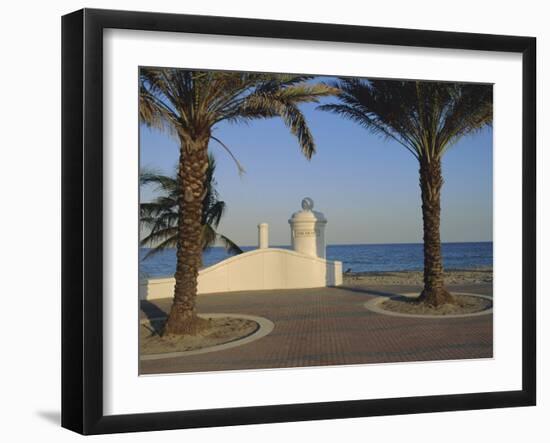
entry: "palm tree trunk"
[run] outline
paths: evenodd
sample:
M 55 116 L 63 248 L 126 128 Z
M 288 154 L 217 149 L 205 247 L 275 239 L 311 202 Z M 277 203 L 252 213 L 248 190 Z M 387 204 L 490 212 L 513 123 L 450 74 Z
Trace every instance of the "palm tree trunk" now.
M 441 208 L 440 203 L 441 189 L 443 184 L 443 180 L 441 170 L 441 163 L 440 159 L 428 161 L 423 158 L 420 161 L 420 182 L 422 202 L 423 227 L 424 249 L 424 288 L 419 298 L 420 301 L 432 306 L 437 306 L 447 303 L 454 303 L 454 298 L 444 287 L 440 234 L 440 216 Z
M 208 165 L 207 149 L 209 137 L 203 137 L 199 139 L 181 141 L 178 183 L 181 191 L 178 198 L 179 211 L 177 249 L 177 261 L 175 277 L 175 286 L 173 303 L 164 330 L 164 334 L 182 335 L 187 334 L 194 335 L 205 327 L 207 320 L 199 318 L 196 313 L 197 280 L 202 261 L 202 204 L 206 193 L 205 184 L 205 178 Z

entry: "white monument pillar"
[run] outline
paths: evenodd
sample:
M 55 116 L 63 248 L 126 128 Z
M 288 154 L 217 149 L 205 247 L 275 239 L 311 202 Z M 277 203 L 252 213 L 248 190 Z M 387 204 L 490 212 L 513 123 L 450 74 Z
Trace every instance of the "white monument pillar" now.
M 324 232 L 327 220 L 322 212 L 313 211 L 314 202 L 311 198 L 307 197 L 302 200 L 302 210 L 293 214 L 289 221 L 291 232 L 291 241 L 292 249 L 303 254 L 322 258 L 326 258 L 326 249 Z
M 258 248 L 260 249 L 264 249 L 269 247 L 268 234 L 268 224 L 266 223 L 260 223 L 258 226 Z

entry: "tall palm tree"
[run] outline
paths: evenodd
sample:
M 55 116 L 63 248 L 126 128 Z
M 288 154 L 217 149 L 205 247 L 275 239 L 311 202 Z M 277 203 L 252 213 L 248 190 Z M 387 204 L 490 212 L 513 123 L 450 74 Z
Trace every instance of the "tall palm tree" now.
M 153 201 L 140 203 L 140 221 L 144 227 L 148 228 L 149 232 L 140 242 L 142 246 L 151 246 L 150 251 L 144 256 L 147 258 L 167 248 L 176 248 L 177 244 L 178 222 L 178 197 L 179 191 L 177 177 L 166 176 L 147 171 L 140 174 L 140 183 L 144 185 L 151 184 L 155 186 L 160 193 Z M 226 209 L 226 203 L 220 200 L 215 185 L 214 175 L 216 164 L 214 157 L 210 154 L 208 158 L 208 167 L 205 180 L 206 196 L 203 201 L 202 216 L 202 250 L 204 251 L 219 241 L 230 254 L 239 254 L 243 252 L 239 246 L 226 236 L 217 232 L 216 230 Z
M 334 94 L 334 88 L 321 84 L 311 84 L 309 76 L 213 71 L 202 71 L 167 68 L 141 68 L 140 73 L 140 119 L 150 126 L 168 131 L 176 137 L 180 146 L 178 176 L 179 198 L 176 279 L 173 303 L 164 328 L 164 334 L 195 334 L 206 326 L 207 322 L 196 315 L 197 276 L 201 264 L 202 234 L 202 203 L 206 195 L 205 180 L 208 167 L 208 148 L 211 141 L 219 143 L 222 147 L 227 148 L 223 142 L 213 135 L 216 126 L 223 122 L 236 123 L 266 118 L 281 117 L 297 139 L 303 154 L 309 159 L 315 151 L 314 139 L 298 106 L 302 103 L 315 102 L 321 97 Z
M 440 234 L 441 190 L 443 183 L 441 165 L 442 157 L 449 148 L 462 137 L 492 124 L 492 85 L 417 81 L 375 80 L 365 80 L 354 78 L 343 78 L 337 83 L 340 90 L 338 103 L 319 106 L 323 110 L 333 112 L 356 122 L 372 132 L 393 140 L 408 150 L 419 162 L 423 223 L 424 255 L 424 288 L 418 300 L 429 305 L 436 306 L 446 303 L 454 303 L 456 299 L 444 288 Z

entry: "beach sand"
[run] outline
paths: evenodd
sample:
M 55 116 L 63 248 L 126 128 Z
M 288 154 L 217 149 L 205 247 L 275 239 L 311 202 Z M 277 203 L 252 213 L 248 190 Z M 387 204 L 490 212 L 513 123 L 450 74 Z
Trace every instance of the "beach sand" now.
M 375 285 L 379 286 L 392 285 L 402 285 L 415 286 L 423 284 L 423 271 L 398 271 L 396 272 L 376 272 L 354 273 L 344 273 L 344 285 L 351 286 Z M 476 268 L 478 269 L 460 270 L 449 270 L 444 273 L 445 283 L 449 285 L 466 285 L 486 283 L 492 284 L 493 278 L 493 272 L 492 268 Z
M 209 318 L 210 323 L 207 329 L 196 335 L 173 336 L 163 337 L 158 335 L 165 319 L 153 322 L 149 321 L 142 324 L 140 328 L 140 353 L 143 355 L 190 351 L 214 346 L 230 342 L 248 336 L 257 330 L 259 326 L 257 322 L 247 319 L 226 317 L 220 318 Z

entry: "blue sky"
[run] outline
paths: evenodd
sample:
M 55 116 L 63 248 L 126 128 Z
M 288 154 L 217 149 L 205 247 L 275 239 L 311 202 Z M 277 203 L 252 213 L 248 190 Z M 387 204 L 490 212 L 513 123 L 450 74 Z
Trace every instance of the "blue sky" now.
M 371 134 L 356 124 L 333 114 L 316 110 L 315 103 L 301 106 L 316 141 L 317 152 L 309 162 L 301 153 L 298 143 L 280 119 L 260 120 L 247 124 L 220 124 L 213 134 L 228 145 L 247 171 L 241 178 L 230 156 L 213 141 L 210 148 L 217 160 L 216 180 L 221 199 L 227 203 L 227 211 L 218 230 L 241 245 L 257 245 L 257 223 L 266 222 L 270 224 L 270 245 L 290 244 L 288 218 L 299 209 L 302 198 L 309 195 L 315 202 L 315 209 L 324 213 L 328 220 L 326 235 L 328 244 L 367 243 L 417 243 L 422 241 L 422 229 L 417 160 L 404 148 L 396 143 Z M 443 242 L 492 241 L 492 129 L 488 128 L 476 134 L 463 138 L 446 153 L 443 162 L 444 185 L 442 195 L 441 235 Z M 178 142 L 169 136 L 141 125 L 140 130 L 140 167 L 168 174 L 173 172 L 178 158 Z M 154 190 L 142 189 L 141 200 L 147 202 L 154 194 Z

